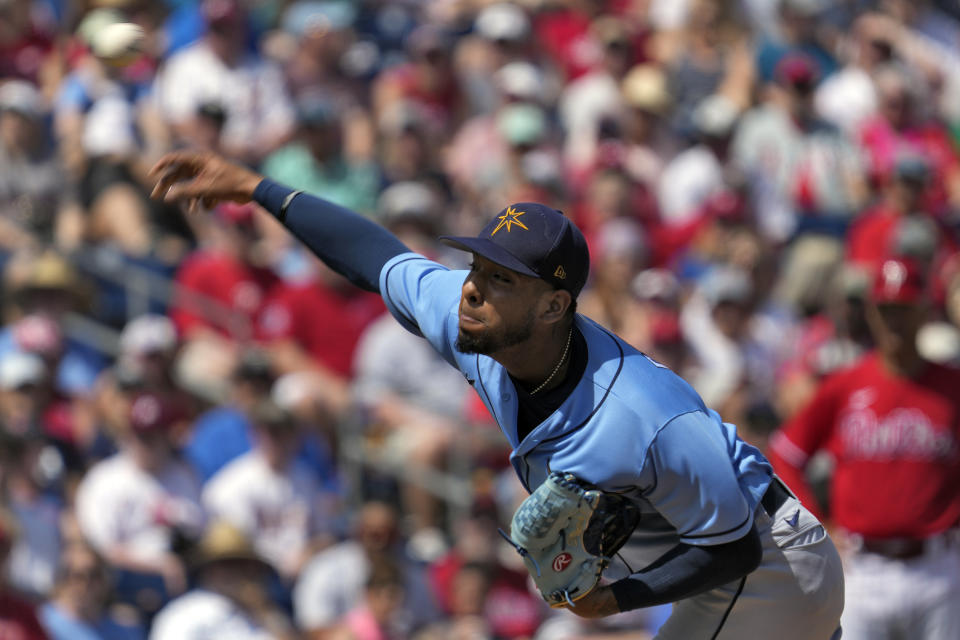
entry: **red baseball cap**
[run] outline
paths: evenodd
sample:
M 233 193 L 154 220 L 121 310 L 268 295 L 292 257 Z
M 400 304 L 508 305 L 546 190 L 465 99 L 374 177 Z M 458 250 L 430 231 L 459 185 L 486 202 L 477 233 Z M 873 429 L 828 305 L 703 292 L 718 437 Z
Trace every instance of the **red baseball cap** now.
M 159 394 L 151 392 L 144 392 L 137 395 L 131 403 L 129 415 L 130 426 L 133 431 L 140 434 L 154 433 L 168 430 L 171 426 L 185 417 L 184 412 L 171 400 Z
M 877 270 L 870 291 L 870 299 L 875 303 L 911 304 L 919 302 L 925 298 L 926 290 L 926 282 L 919 266 L 913 261 L 902 258 L 889 258 L 883 262 Z
M 215 212 L 221 220 L 225 222 L 240 225 L 245 225 L 253 223 L 255 215 L 255 208 L 253 204 L 247 203 L 224 202 L 217 205 Z
M 791 52 L 784 55 L 777 63 L 775 69 L 775 77 L 781 84 L 796 88 L 811 88 L 820 80 L 820 71 L 816 61 L 806 54 L 801 52 Z

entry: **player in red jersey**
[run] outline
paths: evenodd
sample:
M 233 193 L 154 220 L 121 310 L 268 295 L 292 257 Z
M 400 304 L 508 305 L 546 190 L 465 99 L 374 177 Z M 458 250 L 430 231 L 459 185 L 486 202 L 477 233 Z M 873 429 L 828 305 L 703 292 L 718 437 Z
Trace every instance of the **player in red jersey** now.
M 831 453 L 835 463 L 830 485 L 830 514 L 834 523 L 850 537 L 850 547 L 846 559 L 846 604 L 842 620 L 844 640 L 913 638 L 929 640 L 960 637 L 960 548 L 956 530 L 960 517 L 960 370 L 925 361 L 916 350 L 916 334 L 926 317 L 926 285 L 918 268 L 907 260 L 889 259 L 877 270 L 866 312 L 877 347 L 853 366 L 826 379 L 809 405 L 788 422 L 772 439 L 770 457 L 778 474 L 807 505 L 816 505 L 803 471 L 812 455 L 821 449 Z

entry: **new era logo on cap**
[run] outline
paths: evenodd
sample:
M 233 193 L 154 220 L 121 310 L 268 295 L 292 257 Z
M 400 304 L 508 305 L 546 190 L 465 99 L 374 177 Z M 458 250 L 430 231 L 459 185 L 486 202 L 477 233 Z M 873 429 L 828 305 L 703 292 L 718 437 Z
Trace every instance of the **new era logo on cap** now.
M 561 212 L 539 203 L 515 203 L 505 208 L 475 237 L 458 237 L 442 236 L 441 240 L 453 246 L 476 254 L 519 273 L 543 279 L 559 289 L 568 290 L 575 299 L 586 282 L 589 271 L 589 255 L 586 242 L 580 230 Z

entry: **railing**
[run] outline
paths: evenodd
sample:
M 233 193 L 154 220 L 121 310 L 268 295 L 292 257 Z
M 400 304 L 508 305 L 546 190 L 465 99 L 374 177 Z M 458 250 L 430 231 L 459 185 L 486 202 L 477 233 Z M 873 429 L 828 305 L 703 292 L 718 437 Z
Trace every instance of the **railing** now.
M 150 311 L 153 301 L 168 306 L 174 301 L 225 329 L 239 341 L 244 342 L 252 338 L 253 332 L 248 319 L 217 300 L 185 288 L 157 273 L 139 265 L 131 264 L 112 249 L 84 249 L 62 256 L 82 273 L 98 278 L 122 289 L 124 294 L 127 321 Z M 362 498 L 363 474 L 365 469 L 375 469 L 422 488 L 446 503 L 448 520 L 452 522 L 468 513 L 474 498 L 474 488 L 469 478 L 470 462 L 462 450 L 452 446 L 447 463 L 447 472 L 423 466 L 392 463 L 364 439 L 362 424 L 345 419 L 338 426 L 338 462 L 348 479 L 350 503 L 357 504 Z M 66 316 L 64 330 L 69 337 L 113 357 L 119 354 L 119 331 L 90 317 L 74 312 Z

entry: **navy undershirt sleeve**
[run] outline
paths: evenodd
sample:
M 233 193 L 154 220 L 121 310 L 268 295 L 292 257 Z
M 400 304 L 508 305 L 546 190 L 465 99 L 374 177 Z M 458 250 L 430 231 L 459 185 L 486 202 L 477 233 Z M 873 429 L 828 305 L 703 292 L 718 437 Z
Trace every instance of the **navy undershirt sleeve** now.
M 706 546 L 679 544 L 643 570 L 610 585 L 620 611 L 624 611 L 678 601 L 701 593 L 741 578 L 759 566 L 762 555 L 762 545 L 755 527 L 742 538 L 725 544 Z
M 323 199 L 301 192 L 294 197 L 288 206 L 282 223 L 302 242 L 326 264 L 361 288 L 379 293 L 379 277 L 383 266 L 393 257 L 411 251 L 394 235 L 376 223 L 350 210 Z M 294 190 L 267 179 L 263 179 L 254 190 L 253 199 L 276 217 L 279 213 L 284 201 Z

